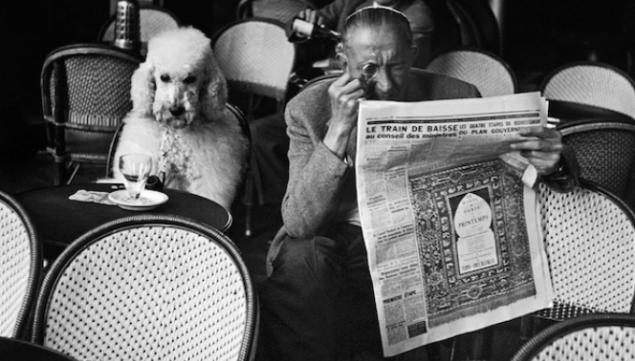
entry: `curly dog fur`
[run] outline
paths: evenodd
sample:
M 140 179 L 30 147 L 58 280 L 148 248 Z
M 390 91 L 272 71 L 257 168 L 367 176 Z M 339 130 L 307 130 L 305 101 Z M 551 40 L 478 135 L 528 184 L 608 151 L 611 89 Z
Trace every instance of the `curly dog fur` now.
M 154 173 L 164 178 L 165 186 L 190 192 L 211 199 L 229 209 L 245 171 L 248 149 L 248 142 L 237 120 L 226 107 L 227 95 L 226 82 L 212 53 L 209 39 L 199 30 L 189 27 L 163 32 L 150 40 L 146 59 L 133 74 L 131 90 L 133 109 L 124 119 L 125 125 L 122 130 L 115 154 L 113 172 L 116 178 L 124 179 L 118 168 L 119 155 L 130 153 L 145 153 L 154 158 Z

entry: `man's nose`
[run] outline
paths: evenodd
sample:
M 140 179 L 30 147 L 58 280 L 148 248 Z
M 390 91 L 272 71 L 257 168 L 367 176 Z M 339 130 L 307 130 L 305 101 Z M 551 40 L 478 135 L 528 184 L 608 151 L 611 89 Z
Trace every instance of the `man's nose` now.
M 185 110 L 184 106 L 172 106 L 174 107 L 170 107 L 169 110 L 172 115 L 176 117 L 181 115 L 183 114 Z
M 382 69 L 378 70 L 375 76 L 375 83 L 376 81 L 375 87 L 378 92 L 383 93 L 389 93 L 393 86 L 394 85 L 392 81 L 386 71 Z

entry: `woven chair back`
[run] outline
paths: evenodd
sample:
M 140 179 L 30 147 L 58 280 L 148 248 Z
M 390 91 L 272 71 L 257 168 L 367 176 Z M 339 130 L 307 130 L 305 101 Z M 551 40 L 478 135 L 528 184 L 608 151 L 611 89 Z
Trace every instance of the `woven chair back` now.
M 175 15 L 160 7 L 146 5 L 139 8 L 140 41 L 147 42 L 154 36 L 166 30 L 175 29 L 179 27 L 179 22 Z M 99 41 L 110 42 L 114 40 L 114 33 L 116 18 L 116 16 L 112 16 L 102 27 L 98 37 Z
M 0 337 L 19 337 L 21 333 L 31 308 L 39 281 L 42 260 L 40 247 L 33 227 L 27 215 L 20 205 L 12 197 L 0 191 Z
M 111 46 L 92 44 L 78 44 L 54 50 L 46 59 L 41 73 L 41 86 L 44 117 L 47 121 L 47 146 L 59 164 L 67 160 L 105 165 L 109 146 L 113 133 L 125 115 L 133 107 L 130 98 L 131 76 L 141 61 L 134 56 L 120 49 Z
M 543 94 L 547 99 L 579 103 L 608 109 L 628 116 L 635 119 L 635 86 L 632 79 L 623 71 L 606 64 L 595 62 L 580 62 L 566 65 L 552 72 L 543 82 L 541 89 Z
M 567 193 L 558 193 L 541 183 L 539 190 L 539 197 L 546 248 L 555 296 L 554 307 L 540 312 L 539 316 L 557 320 L 561 320 L 592 312 L 609 312 L 630 313 L 635 293 L 635 217 L 630 209 L 618 198 L 606 191 L 585 182 L 583 186 Z
M 632 175 L 635 162 L 635 123 L 592 120 L 567 123 L 560 130 L 563 137 L 563 143 L 573 151 L 580 166 L 580 176 L 601 186 L 626 201 L 628 200 L 631 193 Z
M 610 361 L 619 360 L 635 360 L 635 316 L 620 314 L 595 314 L 581 317 L 552 325 L 532 338 L 517 352 L 511 361 L 548 361 L 579 360 Z
M 45 279 L 36 310 L 33 341 L 60 351 L 79 360 L 247 360 L 253 356 L 258 318 L 254 289 L 249 275 L 236 247 L 226 236 L 211 227 L 178 217 L 143 215 L 110 222 L 80 237 L 55 261 Z
M 437 55 L 428 65 L 426 69 L 433 72 L 450 76 L 467 82 L 476 86 L 483 97 L 514 94 L 517 88 L 516 78 L 511 69 L 502 59 L 495 55 L 481 50 L 471 49 L 457 49 Z
M 288 81 L 293 67 L 295 56 L 295 46 L 287 40 L 283 25 L 277 21 L 269 19 L 252 18 L 233 23 L 222 29 L 214 36 L 213 45 L 214 53 L 231 89 L 247 93 L 270 97 L 282 102 L 286 95 Z

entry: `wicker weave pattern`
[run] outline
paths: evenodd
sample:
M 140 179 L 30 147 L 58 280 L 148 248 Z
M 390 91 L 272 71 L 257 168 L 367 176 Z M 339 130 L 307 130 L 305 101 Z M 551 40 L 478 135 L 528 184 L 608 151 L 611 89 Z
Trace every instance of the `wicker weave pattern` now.
M 544 87 L 543 94 L 547 99 L 569 101 L 601 107 L 625 114 L 635 119 L 635 89 L 629 80 L 621 74 L 607 67 L 592 65 L 575 65 L 562 70 L 552 76 Z
M 154 9 L 142 8 L 139 10 L 140 28 L 140 35 L 141 41 L 146 42 L 154 36 L 165 30 L 178 28 L 178 22 L 170 14 L 160 10 Z M 108 25 L 102 36 L 102 41 L 114 41 L 114 31 L 115 23 L 114 19 Z
M 216 40 L 214 44 L 215 55 L 223 72 L 228 80 L 262 85 L 277 89 L 281 92 L 286 91 L 288 79 L 293 65 L 295 48 L 288 40 L 284 30 L 281 26 L 271 23 L 260 21 L 245 21 L 237 24 L 225 30 Z
M 427 66 L 427 70 L 438 73 L 447 75 L 470 83 L 476 86 L 483 97 L 512 94 L 515 92 L 515 80 L 508 67 L 500 60 L 479 51 L 463 50 L 446 52 L 438 56 Z
M 129 94 L 131 85 L 131 77 L 137 65 L 120 59 L 91 55 L 68 57 L 64 62 L 64 67 L 68 89 L 68 123 L 89 126 L 95 125 L 115 129 L 125 115 L 132 107 Z
M 624 129 L 599 129 L 589 132 L 569 132 L 563 135 L 563 142 L 573 150 L 580 167 L 580 176 L 602 186 L 611 192 L 621 197 L 625 196 L 628 190 L 631 170 L 635 160 L 635 131 Z
M 549 344 L 535 357 L 531 360 L 540 361 L 554 361 L 607 360 L 635 360 L 635 330 L 631 327 L 604 326 L 602 327 L 586 328 L 566 335 Z
M 558 193 L 541 184 L 539 195 L 547 252 L 557 304 L 567 304 L 577 307 L 579 312 L 565 306 L 558 306 L 549 316 L 558 319 L 558 316 L 585 313 L 584 309 L 600 312 L 629 312 L 635 289 L 635 229 L 629 218 L 616 203 L 601 193 L 581 188 L 569 193 Z
M 245 314 L 246 301 L 243 281 L 232 260 L 224 250 L 200 235 L 177 227 L 147 226 L 122 230 L 91 244 L 78 255 L 61 276 L 49 301 L 44 344 L 68 354 L 79 360 L 233 360 L 237 358 L 246 321 Z
M 12 207 L 0 200 L 0 316 L 0 336 L 11 337 L 14 333 L 18 316 L 28 289 L 31 265 L 31 249 L 29 236 L 25 225 L 20 217 Z

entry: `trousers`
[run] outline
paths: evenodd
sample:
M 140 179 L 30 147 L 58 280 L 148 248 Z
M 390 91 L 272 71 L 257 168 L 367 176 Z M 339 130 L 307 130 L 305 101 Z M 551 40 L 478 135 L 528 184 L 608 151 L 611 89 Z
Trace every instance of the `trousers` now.
M 360 227 L 348 224 L 340 224 L 332 228 L 323 236 L 318 236 L 308 239 L 285 238 L 272 264 L 272 273 L 259 287 L 263 326 L 263 342 L 271 360 L 303 360 L 307 361 L 350 360 L 354 354 L 369 353 L 381 358 L 381 342 L 371 279 L 368 267 L 366 250 Z

